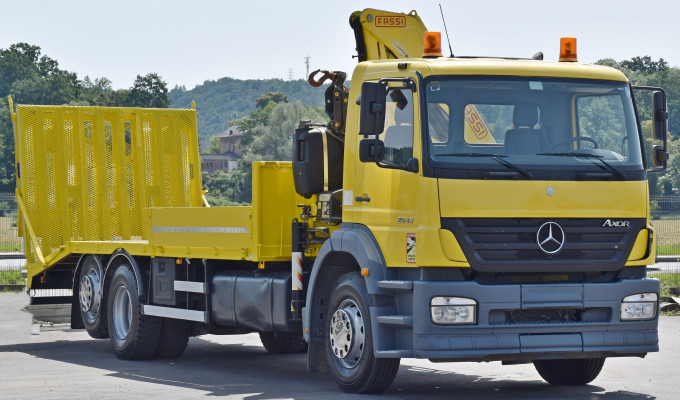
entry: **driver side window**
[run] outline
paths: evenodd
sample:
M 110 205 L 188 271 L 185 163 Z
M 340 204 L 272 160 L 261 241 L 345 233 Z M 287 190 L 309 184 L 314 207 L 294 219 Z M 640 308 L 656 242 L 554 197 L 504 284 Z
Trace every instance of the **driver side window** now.
M 406 166 L 409 159 L 413 157 L 414 120 L 413 111 L 413 93 L 409 90 L 393 89 L 388 95 L 385 116 L 385 134 L 384 138 L 385 152 L 383 161 L 400 166 Z

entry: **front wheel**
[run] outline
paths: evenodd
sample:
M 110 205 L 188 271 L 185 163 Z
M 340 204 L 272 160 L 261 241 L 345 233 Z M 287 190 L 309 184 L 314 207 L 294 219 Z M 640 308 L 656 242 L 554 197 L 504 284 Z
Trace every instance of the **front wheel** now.
M 330 299 L 325 328 L 325 337 L 328 362 L 333 376 L 336 382 L 343 391 L 354 393 L 378 393 L 390 386 L 398 371 L 400 358 L 374 358 L 367 290 L 363 277 L 358 273 L 349 273 L 342 276 L 335 285 Z
M 536 360 L 533 362 L 536 369 L 543 379 L 547 382 L 554 385 L 584 385 L 593 381 L 600 374 L 606 358 L 591 358 L 589 359 L 564 359 L 542 360 Z
M 154 356 L 158 345 L 161 329 L 161 319 L 154 317 L 142 315 L 138 294 L 136 279 L 130 265 L 122 264 L 115 269 L 108 292 L 107 312 L 109 336 L 116 355 L 120 358 L 128 360 L 139 359 L 148 359 Z

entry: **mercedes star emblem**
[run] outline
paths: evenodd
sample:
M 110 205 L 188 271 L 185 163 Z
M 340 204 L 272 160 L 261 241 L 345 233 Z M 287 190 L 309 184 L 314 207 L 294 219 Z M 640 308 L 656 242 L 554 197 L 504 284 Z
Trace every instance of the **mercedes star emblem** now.
M 537 232 L 537 243 L 540 249 L 547 254 L 554 254 L 560 251 L 564 245 L 565 241 L 565 235 L 561 226 L 555 222 L 546 222 L 540 226 Z

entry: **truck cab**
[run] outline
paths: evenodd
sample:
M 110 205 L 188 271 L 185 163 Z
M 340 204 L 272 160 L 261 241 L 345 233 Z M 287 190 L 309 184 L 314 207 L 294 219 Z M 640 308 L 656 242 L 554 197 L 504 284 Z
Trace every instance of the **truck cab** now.
M 542 377 L 553 384 L 584 384 L 596 379 L 607 357 L 639 356 L 658 350 L 658 280 L 646 277 L 646 266 L 655 260 L 655 233 L 649 222 L 648 173 L 663 168 L 666 158 L 665 94 L 659 88 L 641 88 L 652 91 L 656 146 L 648 150 L 653 165 L 648 165 L 632 86 L 621 71 L 570 61 L 548 62 L 536 59 L 445 57 L 441 56 L 362 61 L 355 69 L 348 98 L 342 192 L 342 225 L 322 247 L 315 261 L 303 316 L 305 337 L 310 343 L 310 367 L 320 369 L 328 367 L 344 390 L 371 392 L 382 379 L 370 371 L 396 369 L 390 361 L 405 357 L 427 358 L 433 361 L 501 361 L 509 364 L 533 362 Z M 317 365 L 325 346 L 329 365 Z M 349 293 L 347 282 L 366 288 Z M 336 286 L 316 281 L 323 275 Z

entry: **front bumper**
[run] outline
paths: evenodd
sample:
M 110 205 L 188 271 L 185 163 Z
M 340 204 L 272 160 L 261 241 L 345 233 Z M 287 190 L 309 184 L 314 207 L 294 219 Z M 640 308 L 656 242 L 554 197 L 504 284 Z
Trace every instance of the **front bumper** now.
M 651 321 L 620 322 L 621 299 L 636 293 L 659 292 L 659 281 L 655 279 L 623 280 L 612 283 L 483 285 L 473 282 L 415 281 L 413 287 L 413 332 L 412 352 L 400 352 L 411 353 L 413 357 L 444 361 L 528 360 L 546 358 L 580 358 L 626 356 L 643 356 L 648 352 L 658 351 L 658 315 Z M 429 301 L 435 296 L 454 296 L 475 299 L 478 305 L 477 325 L 443 326 L 433 324 L 430 319 Z M 595 310 L 596 318 L 586 318 L 580 321 L 516 321 L 502 317 L 513 312 L 536 312 L 542 310 Z

